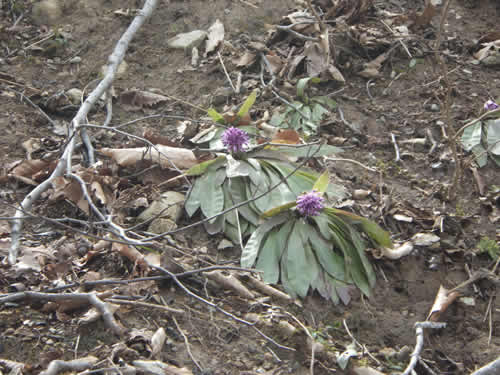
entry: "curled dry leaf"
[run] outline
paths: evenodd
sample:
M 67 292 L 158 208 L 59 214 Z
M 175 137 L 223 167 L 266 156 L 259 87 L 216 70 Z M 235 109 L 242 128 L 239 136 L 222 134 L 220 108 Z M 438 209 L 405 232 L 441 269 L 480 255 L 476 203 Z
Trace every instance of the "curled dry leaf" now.
M 441 314 L 445 312 L 449 305 L 456 299 L 460 296 L 460 293 L 456 291 L 450 292 L 445 288 L 441 285 L 435 299 L 434 303 L 428 316 L 427 320 L 435 322 L 440 320 Z
M 160 327 L 153 335 L 151 339 L 151 355 L 152 357 L 156 357 L 161 351 L 166 340 L 167 336 L 164 328 Z
M 144 91 L 136 89 L 131 89 L 122 93 L 119 98 L 122 105 L 128 110 L 137 110 L 141 109 L 145 107 L 152 107 L 160 103 L 167 101 L 168 97 L 148 91 Z
M 209 53 L 215 50 L 220 43 L 224 41 L 224 32 L 225 34 L 224 26 L 218 18 L 213 25 L 212 24 L 208 30 L 208 34 L 206 43 L 205 54 L 206 57 Z
M 129 259 L 133 264 L 137 264 L 142 270 L 146 270 L 148 267 L 147 263 L 143 254 L 133 247 L 128 245 L 114 242 L 112 246 L 112 250 L 115 251 Z
M 41 182 L 51 174 L 56 164 L 52 161 L 35 159 L 33 160 L 26 160 L 17 165 L 10 171 L 9 175 L 18 178 L 26 178 L 36 182 Z
M 392 248 L 386 248 L 384 247 L 378 248 L 372 251 L 373 256 L 377 259 L 384 257 L 394 260 L 399 259 L 404 256 L 409 255 L 413 249 L 413 242 L 409 241 L 397 247 Z
M 104 148 L 100 150 L 101 153 L 113 159 L 118 164 L 124 167 L 133 166 L 138 162 L 142 160 L 149 160 L 166 168 L 174 168 L 174 166 L 181 169 L 187 169 L 197 164 L 198 161 L 195 155 L 191 150 L 183 148 L 178 148 L 161 145 L 157 145 L 153 148 L 144 147 L 136 148 L 128 148 L 122 149 Z

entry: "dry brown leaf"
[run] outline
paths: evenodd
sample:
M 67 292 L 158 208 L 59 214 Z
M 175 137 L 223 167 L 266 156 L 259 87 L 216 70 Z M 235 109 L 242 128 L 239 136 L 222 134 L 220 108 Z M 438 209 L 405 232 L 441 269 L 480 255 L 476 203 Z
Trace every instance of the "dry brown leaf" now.
M 274 136 L 271 142 L 273 143 L 290 144 L 297 144 L 301 143 L 301 139 L 299 135 L 295 130 L 291 129 L 279 129 L 275 135 Z
M 152 92 L 135 89 L 131 89 L 124 92 L 119 96 L 121 104 L 123 105 L 125 109 L 133 111 L 141 109 L 145 107 L 151 107 L 168 100 L 168 97 L 158 94 Z
M 138 162 L 142 160 L 149 160 L 165 168 L 174 168 L 174 164 L 178 168 L 183 169 L 187 169 L 197 164 L 198 161 L 195 155 L 191 150 L 183 148 L 177 148 L 161 145 L 156 145 L 155 148 L 139 147 L 141 148 L 128 148 L 122 149 L 104 148 L 100 150 L 101 153 L 113 159 L 118 164 L 124 167 L 133 166 Z
M 167 146 L 172 147 L 179 147 L 178 143 L 174 142 L 168 137 L 158 134 L 158 132 L 153 129 L 149 128 L 145 128 L 143 132 L 143 137 L 147 140 L 153 144 L 158 144 Z
M 208 30 L 205 52 L 205 57 L 211 52 L 215 50 L 219 44 L 223 42 L 224 38 L 224 32 L 225 34 L 224 26 L 218 18 L 213 25 L 212 24 Z
M 82 191 L 81 187 L 78 181 L 74 180 L 69 180 L 61 176 L 57 176 L 52 181 L 52 186 L 53 190 L 50 195 L 49 199 L 54 200 L 63 199 L 67 199 L 73 203 L 77 206 L 84 212 L 88 215 L 90 211 L 88 202 L 85 198 Z
M 376 78 L 380 76 L 380 69 L 382 66 L 383 62 L 387 59 L 388 55 L 388 53 L 383 53 L 378 56 L 378 57 L 371 61 L 365 64 L 364 65 L 364 69 L 360 72 L 358 74 L 363 77 L 368 78 Z
M 432 4 L 431 0 L 427 0 L 426 2 L 426 6 L 423 12 L 420 14 L 415 13 L 410 15 L 410 19 L 412 19 L 413 23 L 410 27 L 420 27 L 429 25 L 432 20 L 432 19 L 436 13 L 436 7 Z
M 428 316 L 427 320 L 436 322 L 440 320 L 441 314 L 445 312 L 448 307 L 454 300 L 460 296 L 460 293 L 456 291 L 450 293 L 448 290 L 441 285 L 439 290 L 436 296 L 434 303 Z
M 247 51 L 237 59 L 233 61 L 236 66 L 239 67 L 247 67 L 254 63 L 256 59 L 256 54 Z
M 146 270 L 148 267 L 147 263 L 143 254 L 139 252 L 136 248 L 125 244 L 114 242 L 112 246 L 112 250 L 116 252 L 129 259 L 133 264 L 137 264 L 142 270 Z
M 157 356 L 161 351 L 166 340 L 167 336 L 164 328 L 160 327 L 153 335 L 151 338 L 151 355 L 153 358 Z
M 280 57 L 274 54 L 267 54 L 266 57 L 268 61 L 271 68 L 273 74 L 278 74 L 281 69 L 283 65 L 283 62 Z
M 47 160 L 34 159 L 36 160 L 27 160 L 23 161 L 12 169 L 9 174 L 15 177 L 23 177 L 35 180 L 35 177 L 39 179 L 41 173 L 42 174 L 48 176 L 52 172 L 51 167 L 52 162 Z

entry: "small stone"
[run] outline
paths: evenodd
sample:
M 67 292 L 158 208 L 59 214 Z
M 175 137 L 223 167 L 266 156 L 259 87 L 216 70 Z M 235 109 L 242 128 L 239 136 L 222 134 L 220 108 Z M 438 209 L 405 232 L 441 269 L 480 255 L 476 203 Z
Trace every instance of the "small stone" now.
M 68 98 L 72 104 L 76 105 L 81 103 L 83 99 L 83 91 L 77 88 L 71 88 L 65 92 L 65 94 Z
M 432 105 L 431 103 L 430 110 L 430 111 L 435 112 L 439 112 L 440 108 L 438 104 L 433 103 Z
M 207 36 L 206 32 L 202 30 L 196 30 L 186 33 L 179 34 L 168 40 L 167 43 L 168 47 L 176 49 L 192 50 L 193 47 L 199 47 L 204 40 Z
M 76 56 L 72 58 L 69 61 L 70 64 L 76 64 L 81 63 L 82 59 L 80 56 Z

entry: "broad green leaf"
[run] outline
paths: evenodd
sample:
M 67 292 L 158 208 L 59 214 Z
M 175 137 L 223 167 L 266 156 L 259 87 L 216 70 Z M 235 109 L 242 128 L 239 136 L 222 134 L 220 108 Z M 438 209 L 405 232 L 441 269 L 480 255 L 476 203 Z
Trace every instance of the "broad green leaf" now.
M 283 251 L 286 247 L 293 225 L 293 221 L 288 221 L 279 227 L 275 227 L 268 235 L 259 253 L 257 263 L 255 268 L 258 270 L 263 271 L 262 277 L 264 282 L 271 284 L 275 284 L 279 281 L 280 271 L 280 261 Z
M 393 246 L 392 242 L 390 238 L 390 234 L 386 231 L 382 229 L 379 225 L 372 221 L 363 217 L 361 221 L 361 226 L 363 230 L 368 236 L 371 239 L 378 245 L 383 247 L 392 248 Z
M 237 227 L 232 225 L 226 220 L 224 231 L 225 236 L 234 244 L 238 244 L 239 242 L 239 235 Z
M 254 90 L 247 98 L 241 107 L 237 114 L 238 119 L 240 119 L 247 114 L 255 102 L 257 95 L 257 90 Z
M 301 147 L 279 146 L 277 148 L 278 151 L 283 153 L 287 155 L 298 157 L 311 157 L 330 156 L 340 153 L 344 150 L 338 147 L 325 144 L 321 144 L 319 145 L 310 145 Z
M 370 287 L 374 287 L 376 279 L 374 271 L 372 266 L 367 257 L 365 252 L 366 246 L 365 242 L 361 236 L 355 228 L 351 227 L 351 238 L 355 249 L 363 266 L 365 275 L 368 280 Z
M 243 176 L 248 176 L 252 167 L 246 162 L 247 161 L 234 159 L 231 155 L 227 155 L 227 164 L 226 173 L 228 178 L 231 178 Z
M 324 115 L 328 114 L 329 112 L 329 110 L 324 107 L 323 106 L 323 105 L 317 103 L 312 106 L 312 111 L 311 120 L 315 123 L 320 123 Z
M 500 156 L 495 155 L 491 155 L 491 157 L 496 164 L 496 165 L 500 167 Z
M 329 174 L 327 170 L 321 174 L 318 178 L 314 184 L 312 189 L 322 193 L 326 192 L 329 182 Z
M 236 178 L 228 179 L 226 183 L 228 184 L 228 188 L 230 192 L 234 204 L 238 204 L 247 200 L 246 190 L 246 186 L 241 177 Z M 259 217 L 248 205 L 244 205 L 238 208 L 239 212 L 246 220 L 255 225 L 257 225 L 259 221 Z
M 477 123 L 466 128 L 463 133 L 461 138 L 461 142 L 463 147 L 465 151 L 471 151 L 473 147 L 481 143 L 482 133 L 482 124 L 479 120 Z
M 480 168 L 484 167 L 487 164 L 488 154 L 486 150 L 481 143 L 473 147 L 471 151 L 475 156 L 475 161 Z
M 327 96 L 316 96 L 318 97 L 313 97 L 311 100 L 312 102 L 321 104 L 324 108 L 329 109 L 331 110 L 336 108 L 337 107 L 337 103 L 332 99 Z
M 197 211 L 200 206 L 201 202 L 200 201 L 200 196 L 202 192 L 201 185 L 202 185 L 199 179 L 193 182 L 191 189 L 187 198 L 185 202 L 185 209 L 189 217 L 192 217 L 195 212 Z
M 202 174 L 206 171 L 207 168 L 211 166 L 216 168 L 217 166 L 222 165 L 223 165 L 226 160 L 226 156 L 220 156 L 215 159 L 208 160 L 198 164 L 192 167 L 185 172 L 186 176 L 198 176 Z
M 278 206 L 294 200 L 296 199 L 295 193 L 291 192 L 286 183 L 283 182 L 280 177 L 279 172 L 272 168 L 265 167 L 264 172 L 268 175 L 270 183 L 270 187 L 273 187 L 278 184 L 276 188 L 272 190 L 270 194 L 270 198 L 272 203 L 270 207 L 274 206 Z
M 268 210 L 261 214 L 261 218 L 269 218 L 275 216 L 296 206 L 296 201 L 292 201 L 279 206 L 273 208 L 269 210 Z
M 283 127 L 284 121 L 285 123 L 286 113 L 283 113 L 275 112 L 271 118 L 269 122 L 270 125 L 278 127 Z
M 338 295 L 337 290 L 338 283 L 336 279 L 327 274 L 324 275 L 325 281 L 328 285 L 328 289 L 330 294 L 330 299 L 331 297 L 333 304 L 338 304 L 340 299 Z
M 319 214 L 321 215 L 313 216 L 312 218 L 315 222 L 321 234 L 326 240 L 330 240 L 331 236 L 329 224 L 328 216 L 327 216 L 323 214 Z
M 223 210 L 224 204 L 224 198 L 222 188 L 217 184 L 216 179 L 216 171 L 210 170 L 199 178 L 199 183 L 202 185 L 203 195 L 200 199 L 201 205 L 201 209 L 205 217 L 210 217 L 219 213 Z M 215 222 L 216 218 L 211 220 L 211 224 Z
M 345 280 L 345 266 L 343 257 L 336 253 L 333 248 L 332 244 L 323 239 L 319 234 L 315 237 L 310 237 L 311 246 L 315 253 L 321 265 L 324 269 L 329 274 L 333 277 L 340 280 Z
M 247 243 L 242 252 L 241 259 L 241 266 L 245 268 L 249 268 L 254 265 L 260 249 L 262 240 L 264 239 L 264 237 L 270 230 L 286 221 L 288 217 L 287 215 L 280 215 L 272 218 L 259 225 L 250 237 Z
M 217 127 L 213 126 L 201 132 L 189 140 L 194 143 L 199 144 L 205 143 L 210 141 L 216 136 L 219 129 Z
M 223 215 L 221 215 L 208 222 L 204 222 L 204 227 L 208 234 L 213 235 L 224 231 L 225 227 L 225 221 Z
M 226 146 L 224 146 L 221 138 L 225 130 L 224 128 L 220 128 L 216 129 L 214 137 L 209 141 L 209 147 L 212 149 L 222 149 Z
M 306 98 L 305 91 L 309 82 L 316 83 L 322 82 L 319 78 L 315 77 L 307 77 L 299 80 L 297 84 L 297 97 L 304 99 Z
M 490 120 L 486 122 L 487 126 L 486 130 L 487 132 L 487 142 L 488 152 L 496 156 L 500 156 L 500 120 Z
M 308 290 L 313 278 L 315 270 L 312 266 L 313 265 L 311 252 L 304 240 L 306 230 L 308 225 L 301 219 L 295 221 L 295 224 L 289 238 L 287 246 L 287 274 L 289 285 L 300 297 L 304 298 L 307 294 Z
M 225 120 L 223 116 L 213 108 L 209 108 L 207 112 L 214 122 L 224 125 L 225 124 Z

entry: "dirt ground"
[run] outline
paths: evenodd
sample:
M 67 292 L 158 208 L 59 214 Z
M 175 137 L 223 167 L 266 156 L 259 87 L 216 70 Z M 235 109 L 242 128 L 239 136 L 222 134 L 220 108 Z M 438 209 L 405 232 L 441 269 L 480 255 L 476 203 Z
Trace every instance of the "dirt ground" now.
M 397 260 L 371 258 L 377 271 L 377 282 L 372 299 L 357 297 L 347 306 L 334 305 L 313 294 L 302 301 L 285 302 L 262 295 L 250 301 L 198 275 L 185 280 L 193 291 L 239 317 L 259 314 L 258 328 L 280 345 L 268 341 L 252 329 L 189 297 L 172 283 L 143 282 L 112 292 L 143 297 L 143 302 L 159 303 L 161 299 L 184 311 L 183 315 L 135 305 L 120 305 L 117 317 L 131 333 L 125 339 L 113 335 L 101 320 L 83 324 L 84 308 L 66 313 L 47 311 L 41 303 L 13 303 L 0 306 L 0 375 L 4 359 L 29 364 L 24 373 L 39 373 L 52 360 L 96 356 L 100 362 L 95 368 L 113 367 L 141 359 L 155 359 L 202 374 L 310 374 L 311 348 L 307 337 L 290 313 L 308 327 L 325 349 L 315 353 L 314 374 L 349 373 L 336 364 L 336 354 L 344 352 L 354 339 L 363 346 L 349 366 L 370 366 L 386 373 L 404 371 L 416 341 L 414 323 L 426 320 L 440 286 L 452 288 L 469 279 L 470 273 L 494 266 L 489 255 L 476 251 L 482 237 L 498 241 L 498 212 L 500 199 L 491 192 L 500 185 L 499 169 L 490 161 L 486 167 L 476 170 L 464 166 L 455 200 L 446 199 L 456 166 L 438 121 L 445 121 L 444 108 L 445 85 L 432 48 L 440 22 L 437 14 L 429 25 L 413 31 L 406 45 L 417 64 L 410 67 L 410 58 L 396 38 L 361 50 L 342 32 L 331 34 L 345 84 L 326 82 L 317 87 L 318 92 L 331 95 L 343 112 L 332 111 L 322 128 L 320 138 L 333 142 L 343 137 L 343 156 L 379 170 L 375 174 L 354 163 L 327 161 L 333 178 L 353 192 L 358 189 L 369 190 L 372 195 L 349 204 L 357 212 L 372 218 L 390 231 L 396 243 L 409 240 L 414 234 L 435 232 L 441 240 L 430 246 L 416 247 L 411 254 Z M 79 107 L 63 94 L 74 87 L 88 92 L 96 86 L 103 65 L 133 16 L 125 13 L 143 5 L 137 0 L 67 1 L 55 19 L 36 24 L 32 1 L 3 0 L 0 16 L 0 150 L 4 174 L 11 163 L 27 158 L 23 143 L 31 139 L 41 144 L 32 158 L 55 157 L 66 142 L 61 132 Z M 161 0 L 150 21 L 137 33 L 125 57 L 127 68 L 113 84 L 117 95 L 128 89 L 152 90 L 171 98 L 162 104 L 133 111 L 115 100 L 111 126 L 158 113 L 195 119 L 207 117 L 199 108 L 241 105 L 246 95 L 220 96 L 229 83 L 216 55 L 203 58 L 200 66 L 191 69 L 191 53 L 167 48 L 168 37 L 197 29 L 207 30 L 218 18 L 225 26 L 225 46 L 221 53 L 232 79 L 242 70 L 244 80 L 259 80 L 260 65 L 238 70 L 233 61 L 249 42 L 268 42 L 270 27 L 299 6 L 293 0 L 185 0 Z M 483 279 L 461 290 L 462 294 L 439 319 L 447 324 L 446 328 L 426 332 L 422 360 L 415 370 L 420 374 L 465 374 L 497 358 L 500 351 L 498 288 L 490 281 Z M 500 96 L 499 67 L 473 63 L 472 54 L 479 38 L 498 29 L 499 1 L 456 2 L 451 2 L 441 46 L 452 86 L 451 115 L 456 131 L 467 121 L 480 115 L 485 101 Z M 93 270 L 104 277 L 126 279 L 137 275 L 129 261 L 108 251 L 76 270 L 66 263 L 51 280 L 46 271 L 17 274 L 4 264 L 0 266 L 0 293 L 52 287 L 59 282 L 70 282 Z M 239 264 L 239 249 L 216 250 L 221 237 L 211 238 L 200 228 L 174 236 L 174 241 L 191 253 L 193 267 L 217 264 Z M 42 220 L 32 220 L 25 226 L 24 246 L 66 242 L 73 245 L 83 243 L 78 233 L 62 230 Z M 15 206 L 33 187 L 11 179 L 3 179 L 0 188 L 0 217 L 13 216 Z M 142 136 L 144 128 L 175 138 L 177 119 L 149 118 L 121 129 Z M 44 201 L 35 204 L 34 213 L 50 217 L 71 216 L 85 218 L 77 209 Z M 423 10 L 423 1 L 394 0 L 374 3 L 377 9 L 402 14 Z M 358 75 L 361 66 L 393 47 L 393 51 L 383 64 L 378 78 L 368 79 Z M 94 139 L 96 148 L 136 144 L 125 136 L 102 132 Z M 268 96 L 257 100 L 252 115 L 257 119 L 280 104 Z M 162 326 L 168 338 L 160 353 L 151 354 L 150 335 Z M 106 116 L 105 106 L 99 105 L 89 114 L 89 122 L 102 125 Z M 384 30 L 376 12 L 372 12 L 358 24 Z M 10 231 L 6 221 L 0 221 L 0 240 L 7 245 Z M 402 158 L 396 162 L 391 133 L 397 138 Z M 34 107 L 38 106 L 60 126 L 56 128 Z M 414 218 L 409 222 L 395 220 L 394 214 Z M 430 153 L 429 131 L 437 144 Z M 48 31 L 64 31 L 43 41 Z M 0 259 L 6 257 L 8 246 L 1 246 Z M 425 144 L 405 142 L 414 139 L 427 139 Z M 480 195 L 478 174 L 485 187 Z M 471 156 L 459 150 L 463 162 Z M 354 133 L 346 122 L 359 128 Z M 13 27 L 20 14 L 24 17 Z M 179 224 L 189 224 L 184 217 Z

